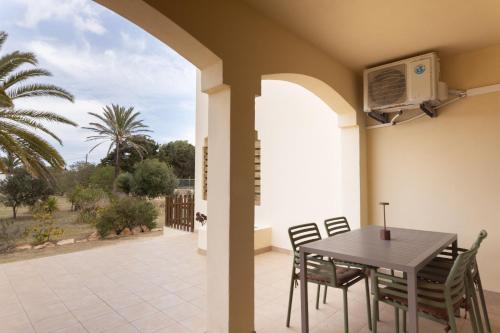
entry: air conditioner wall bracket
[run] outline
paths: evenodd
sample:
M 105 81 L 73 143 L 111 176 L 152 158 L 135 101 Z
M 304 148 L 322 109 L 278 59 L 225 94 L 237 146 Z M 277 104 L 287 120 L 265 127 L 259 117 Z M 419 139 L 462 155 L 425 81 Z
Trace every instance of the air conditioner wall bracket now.
M 427 115 L 431 118 L 433 118 L 437 117 L 438 113 L 437 109 L 428 102 L 425 102 L 420 104 L 420 109 Z
M 373 119 L 381 123 L 382 124 L 387 124 L 390 122 L 389 117 L 387 113 L 380 113 L 372 111 L 368 113 L 368 117 L 369 116 Z

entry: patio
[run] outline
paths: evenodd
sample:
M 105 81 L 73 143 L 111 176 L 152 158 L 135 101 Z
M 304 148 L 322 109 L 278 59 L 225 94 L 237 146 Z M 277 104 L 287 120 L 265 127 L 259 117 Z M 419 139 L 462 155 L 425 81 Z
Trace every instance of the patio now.
M 2 304 L 0 315 L 2 333 L 40 332 L 121 332 L 173 332 L 178 333 L 205 332 L 206 286 L 206 257 L 197 253 L 197 235 L 173 231 L 168 231 L 166 236 L 131 241 L 116 245 L 102 247 L 90 250 L 0 265 L 0 297 Z M 289 255 L 277 252 L 268 252 L 255 257 L 255 294 L 256 332 L 263 333 L 299 332 L 300 314 L 299 288 L 296 289 L 293 307 L 291 329 L 285 329 L 285 319 L 291 259 Z M 329 288 L 327 305 L 320 305 L 320 310 L 310 309 L 311 332 L 343 332 L 342 298 L 340 291 Z M 363 285 L 359 283 L 349 291 L 350 332 L 369 332 L 366 321 Z M 500 329 L 500 297 L 488 293 L 488 303 L 494 331 Z M 381 304 L 381 321 L 378 332 L 393 332 L 393 310 Z M 420 319 L 421 332 L 443 332 L 443 327 L 424 319 Z M 459 319 L 459 332 L 471 332 L 469 322 Z M 316 293 L 310 292 L 311 299 Z

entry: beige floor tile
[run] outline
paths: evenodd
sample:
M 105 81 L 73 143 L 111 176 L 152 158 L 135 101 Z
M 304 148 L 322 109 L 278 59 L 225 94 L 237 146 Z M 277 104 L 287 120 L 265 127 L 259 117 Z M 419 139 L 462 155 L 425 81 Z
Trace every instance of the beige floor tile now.
M 76 325 L 61 329 L 51 332 L 52 333 L 88 333 L 88 331 L 80 324 L 76 324 Z
M 69 312 L 57 315 L 46 318 L 37 322 L 33 322 L 33 325 L 37 333 L 48 333 L 60 330 L 65 329 L 79 325 L 78 320 Z
M 156 308 L 145 302 L 140 303 L 136 304 L 116 310 L 120 315 L 128 321 L 131 322 L 159 312 Z
M 103 331 L 103 333 L 139 333 L 140 331 L 135 327 L 131 324 L 127 324 L 123 325 L 109 329 L 110 330 Z
M 101 332 L 113 329 L 120 326 L 127 324 L 127 321 L 119 315 L 115 313 L 108 313 L 98 317 L 89 318 L 89 319 L 82 320 L 82 324 L 90 333 L 97 332 Z
M 174 324 L 175 324 L 175 321 L 166 315 L 162 313 L 154 313 L 154 314 L 146 316 L 132 322 L 132 325 L 137 328 L 140 332 L 147 333 L 155 332 L 160 329 L 165 328 Z
M 103 303 L 99 303 L 99 304 L 92 305 L 74 309 L 75 310 L 71 310 L 72 314 L 80 321 L 82 321 L 93 318 L 101 316 L 105 314 L 113 313 L 114 311 L 107 305 Z

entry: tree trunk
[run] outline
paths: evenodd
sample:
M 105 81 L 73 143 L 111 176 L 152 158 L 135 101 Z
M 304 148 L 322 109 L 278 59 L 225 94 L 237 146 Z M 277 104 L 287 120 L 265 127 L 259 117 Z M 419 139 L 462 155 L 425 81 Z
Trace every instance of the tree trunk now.
M 14 219 L 18 218 L 17 217 L 17 208 L 16 206 L 12 206 L 13 218 Z
M 116 148 L 115 165 L 115 180 L 118 175 L 119 175 L 120 171 L 120 145 L 117 141 Z
M 116 147 L 115 164 L 115 169 L 114 178 L 116 181 L 116 179 L 120 172 L 120 145 L 117 139 Z M 117 185 L 115 181 L 113 184 L 113 192 L 116 193 L 117 191 Z

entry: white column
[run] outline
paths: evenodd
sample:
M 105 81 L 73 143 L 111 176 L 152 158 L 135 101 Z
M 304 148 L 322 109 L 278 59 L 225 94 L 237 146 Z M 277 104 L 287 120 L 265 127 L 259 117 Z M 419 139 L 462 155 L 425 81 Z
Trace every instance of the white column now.
M 341 191 L 342 213 L 348 220 L 352 228 L 356 229 L 360 227 L 362 223 L 361 208 L 362 210 L 361 175 L 360 152 L 360 139 L 359 126 L 355 126 L 341 127 Z
M 208 333 L 250 333 L 254 331 L 254 255 L 253 250 L 254 198 L 254 153 L 255 91 L 249 86 L 222 86 L 209 92 L 208 138 L 208 229 L 207 255 L 208 269 Z

